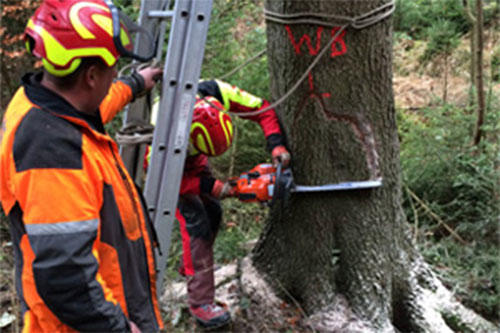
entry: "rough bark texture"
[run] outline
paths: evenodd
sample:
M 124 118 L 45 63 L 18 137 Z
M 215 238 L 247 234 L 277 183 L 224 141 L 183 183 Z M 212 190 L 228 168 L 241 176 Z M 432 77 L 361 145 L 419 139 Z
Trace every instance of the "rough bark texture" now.
M 320 330 L 332 329 L 323 325 L 346 299 L 352 311 L 378 331 L 413 331 L 442 332 L 457 323 L 463 325 L 462 315 L 430 296 L 444 289 L 423 261 L 409 239 L 402 207 L 399 150 L 392 87 L 392 26 L 390 18 L 360 31 L 349 27 L 344 36 L 335 43 L 293 95 L 276 109 L 286 131 L 293 158 L 292 168 L 296 184 L 315 185 L 342 181 L 363 180 L 383 177 L 383 186 L 377 189 L 359 190 L 313 194 L 294 194 L 285 202 L 279 202 L 272 208 L 271 217 L 253 253 L 253 263 L 280 295 L 298 302 Z M 268 53 L 271 75 L 272 92 L 275 99 L 283 95 L 297 80 L 332 36 L 335 30 L 310 24 L 285 25 L 268 22 Z M 310 12 L 334 14 L 354 17 L 384 4 L 388 0 L 358 1 L 333 1 L 269 1 L 265 8 L 280 13 Z M 486 321 L 474 318 L 474 325 L 480 323 L 485 330 L 494 329 Z M 426 303 L 433 298 L 436 304 Z

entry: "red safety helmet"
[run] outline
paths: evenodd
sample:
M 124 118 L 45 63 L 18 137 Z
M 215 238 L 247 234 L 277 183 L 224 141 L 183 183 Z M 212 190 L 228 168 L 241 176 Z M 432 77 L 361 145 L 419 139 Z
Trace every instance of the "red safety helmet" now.
M 42 59 L 43 65 L 48 72 L 57 76 L 64 76 L 73 73 L 81 62 L 81 58 L 88 57 L 99 57 L 110 67 L 114 65 L 120 56 L 126 56 L 145 61 L 154 54 L 151 46 L 144 49 L 151 54 L 137 54 L 133 52 L 132 38 L 134 33 L 142 33 L 149 34 L 136 25 L 116 8 L 110 0 L 45 0 L 36 11 L 32 18 L 28 22 L 25 31 L 25 40 L 27 49 L 37 57 Z M 142 52 L 146 52 L 141 48 Z
M 223 154 L 231 145 L 233 138 L 233 127 L 231 117 L 225 112 L 222 104 L 215 97 L 206 97 L 196 101 L 193 114 L 193 118 L 190 133 L 190 141 L 197 151 L 208 156 L 217 156 Z

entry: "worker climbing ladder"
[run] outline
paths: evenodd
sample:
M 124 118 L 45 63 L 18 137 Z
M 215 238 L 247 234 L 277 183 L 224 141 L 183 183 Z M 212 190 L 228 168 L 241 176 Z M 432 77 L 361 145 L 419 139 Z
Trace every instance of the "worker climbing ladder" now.
M 173 10 L 169 10 L 171 4 L 169 0 L 142 0 L 140 10 L 139 25 L 151 32 L 156 41 L 156 60 L 164 66 L 162 91 L 160 97 L 160 105 L 151 147 L 152 151 L 144 189 L 147 209 L 155 227 L 160 247 L 156 253 L 157 263 L 157 291 L 161 294 L 164 273 L 166 266 L 178 197 L 188 143 L 192 115 L 203 58 L 212 5 L 212 1 L 176 0 Z M 121 155 L 133 179 L 139 183 L 143 176 L 142 165 L 145 147 L 135 145 L 121 147 Z M 150 116 L 146 101 L 139 99 L 125 113 L 124 126 L 137 121 L 149 124 Z M 168 19 L 172 20 L 169 35 L 168 47 L 165 61 L 162 62 L 163 43 Z M 134 42 L 139 49 L 145 42 L 142 35 Z

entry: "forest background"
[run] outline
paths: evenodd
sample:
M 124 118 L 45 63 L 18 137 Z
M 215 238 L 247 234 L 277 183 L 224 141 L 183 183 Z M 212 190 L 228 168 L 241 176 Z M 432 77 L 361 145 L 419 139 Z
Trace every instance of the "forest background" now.
M 476 125 L 481 107 L 476 88 L 475 52 L 471 52 L 471 38 L 475 20 L 474 0 L 397 0 L 394 17 L 393 54 L 394 91 L 400 140 L 405 212 L 413 234 L 414 242 L 440 278 L 462 303 L 493 322 L 500 323 L 500 232 L 499 228 L 500 170 L 499 132 L 500 125 L 500 0 L 483 0 L 483 45 L 484 119 L 480 141 L 475 140 Z M 202 79 L 223 78 L 226 74 L 266 48 L 266 35 L 262 0 L 215 0 L 202 70 Z M 0 5 L 0 67 L 0 111 L 2 116 L 24 73 L 42 65 L 25 52 L 22 34 L 27 20 L 39 4 L 40 0 L 1 0 Z M 234 199 L 224 201 L 225 214 L 223 225 L 215 247 L 215 260 L 220 265 L 231 262 L 246 255 L 259 235 L 269 208 L 256 204 L 244 204 Z M 261 131 L 255 124 L 234 118 L 236 135 L 232 149 L 212 162 L 219 177 L 234 176 L 270 159 Z M 19 332 L 19 308 L 13 284 L 13 257 L 7 221 L 2 212 L 0 226 L 0 329 L 9 332 Z M 223 80 L 270 100 L 267 60 L 265 54 Z M 170 253 L 167 283 L 181 280 L 175 269 L 181 250 L 180 234 L 175 230 Z M 168 328 L 182 330 L 192 325 L 187 316 L 179 318 L 178 314 L 165 312 Z M 129 15 L 138 17 L 139 0 L 115 0 Z M 113 135 L 121 126 L 121 117 L 106 128 Z

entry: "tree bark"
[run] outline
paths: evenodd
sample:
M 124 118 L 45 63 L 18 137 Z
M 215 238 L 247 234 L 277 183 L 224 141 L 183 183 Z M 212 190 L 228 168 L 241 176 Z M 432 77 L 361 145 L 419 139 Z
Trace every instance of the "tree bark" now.
M 314 322 L 312 326 L 320 330 L 333 331 L 327 320 L 338 310 L 339 299 L 346 299 L 352 310 L 376 332 L 412 331 L 445 332 L 455 325 L 482 330 L 494 329 L 491 324 L 463 309 L 435 277 L 413 245 L 402 208 L 401 177 L 398 138 L 392 86 L 392 20 L 386 19 L 362 30 L 350 28 L 335 42 L 295 93 L 276 109 L 285 129 L 293 159 L 292 168 L 295 184 L 318 185 L 343 181 L 363 180 L 383 177 L 383 186 L 375 189 L 355 190 L 310 194 L 302 193 L 292 194 L 287 201 L 278 202 L 272 207 L 270 218 L 253 253 L 253 264 L 281 296 L 294 298 Z M 273 99 L 283 96 L 303 73 L 336 30 L 311 24 L 285 25 L 267 21 L 268 53 Z M 267 1 L 266 9 L 281 13 L 311 12 L 355 17 L 384 4 L 388 0 L 358 1 L 290 1 Z
M 476 83 L 478 104 L 477 115 L 477 120 L 475 129 L 473 145 L 477 145 L 480 143 L 482 135 L 482 126 L 484 122 L 485 104 L 484 82 L 483 75 L 483 38 L 484 34 L 483 27 L 483 17 L 482 0 L 476 0 L 476 16 L 477 20 L 475 33 L 476 33 L 476 69 L 475 71 L 476 75 Z

